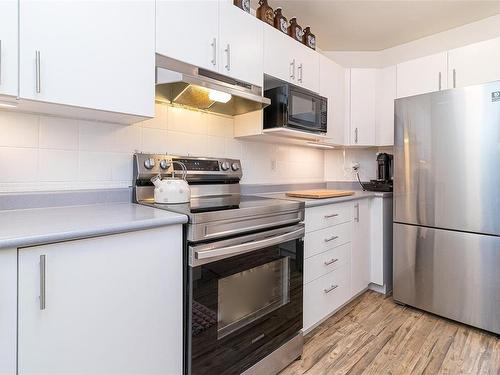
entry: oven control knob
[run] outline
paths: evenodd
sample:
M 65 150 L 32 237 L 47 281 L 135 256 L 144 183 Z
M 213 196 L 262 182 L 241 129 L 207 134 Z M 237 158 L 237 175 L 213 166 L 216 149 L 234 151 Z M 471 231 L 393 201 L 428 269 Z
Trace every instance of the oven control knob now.
M 152 169 L 155 165 L 155 160 L 153 158 L 149 158 L 144 161 L 144 167 L 147 169 Z
M 231 169 L 234 171 L 238 171 L 240 169 L 240 165 L 238 163 L 234 162 L 231 165 Z
M 223 171 L 225 171 L 229 170 L 230 166 L 230 164 L 226 161 L 225 161 L 221 163 L 221 167 Z
M 167 160 L 164 159 L 160 161 L 160 168 L 164 170 L 168 168 L 169 166 L 169 162 L 168 164 Z

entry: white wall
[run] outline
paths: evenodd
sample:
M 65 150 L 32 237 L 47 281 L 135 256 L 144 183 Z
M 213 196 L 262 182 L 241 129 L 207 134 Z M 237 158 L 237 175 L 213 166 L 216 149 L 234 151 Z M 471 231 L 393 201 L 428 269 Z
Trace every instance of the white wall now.
M 381 51 L 367 52 L 369 51 L 323 51 L 324 54 L 341 65 L 347 67 L 372 68 L 383 67 L 396 64 L 405 61 L 447 50 L 456 48 L 484 40 L 500 37 L 500 14 L 439 33 Z
M 377 169 L 376 156 L 378 152 L 394 153 L 392 147 L 382 147 L 378 148 L 361 149 L 353 148 L 347 149 L 329 150 L 325 152 L 325 181 L 356 181 L 355 175 L 352 169 L 353 163 L 359 163 L 360 167 L 359 174 L 362 181 L 367 181 L 376 178 Z
M 128 187 L 132 181 L 132 156 L 135 151 L 238 158 L 242 160 L 244 177 L 241 183 L 287 183 L 323 181 L 324 161 L 323 151 L 311 148 L 244 142 L 233 138 L 233 119 L 159 104 L 155 107 L 158 113 L 154 119 L 128 126 L 6 111 L 0 111 L 0 192 Z

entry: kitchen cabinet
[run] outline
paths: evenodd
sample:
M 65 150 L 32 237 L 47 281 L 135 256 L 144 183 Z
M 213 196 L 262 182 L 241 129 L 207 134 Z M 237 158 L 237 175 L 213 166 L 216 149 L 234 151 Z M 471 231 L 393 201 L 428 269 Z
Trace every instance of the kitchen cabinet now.
M 17 96 L 18 90 L 18 4 L 18 0 L 2 0 L 0 3 L 0 95 Z
M 16 349 L 17 295 L 16 285 L 17 283 L 17 253 L 16 249 L 0 249 L 0 341 L 0 374 L 16 374 Z
M 18 375 L 56 374 L 85 373 L 182 374 L 183 343 L 182 334 L 183 315 L 182 300 L 182 225 L 166 227 L 19 249 L 18 254 Z
M 353 226 L 352 245 L 351 260 L 350 264 L 351 268 L 351 296 L 354 296 L 366 289 L 368 287 L 370 278 L 370 241 L 370 215 L 370 200 L 366 199 L 362 199 L 355 202 L 353 209 L 354 213 Z
M 345 106 L 346 99 L 345 95 L 346 91 L 346 69 L 342 67 L 323 55 L 320 55 L 320 81 L 319 91 L 320 95 L 326 97 L 328 101 L 327 124 L 328 128 L 327 137 L 329 142 L 341 145 L 345 144 L 346 127 Z
M 22 99 L 145 117 L 154 117 L 154 77 L 155 58 L 154 54 L 155 36 L 154 24 L 155 6 L 154 0 L 118 2 L 109 1 L 87 2 L 71 2 L 43 0 L 20 0 L 20 61 L 19 94 Z
M 237 7 L 231 2 L 222 1 L 219 6 L 220 24 L 219 72 L 223 74 L 245 82 L 251 83 L 263 87 L 263 23 L 255 17 L 248 14 Z
M 319 82 L 320 58 L 318 53 L 292 39 L 287 35 L 268 25 L 263 24 L 264 32 L 264 73 L 271 76 L 310 90 L 314 92 L 319 92 Z
M 378 69 L 353 69 L 350 69 L 350 89 L 349 144 L 355 146 L 371 146 L 375 145 L 376 110 L 376 88 Z
M 472 85 L 480 84 L 496 80 L 500 80 L 500 38 L 497 38 L 473 44 L 448 51 L 448 88 L 457 88 Z
M 219 4 L 217 0 L 180 1 L 156 0 L 156 52 L 160 54 L 210 70 L 217 71 L 219 67 L 219 46 L 218 42 L 219 32 Z
M 249 83 L 262 86 L 263 82 L 263 25 L 261 21 L 234 6 L 232 2 L 224 0 L 186 1 L 172 1 L 158 0 L 156 4 L 156 52 L 163 55 Z
M 396 83 L 396 66 L 390 66 L 381 69 L 377 72 L 376 83 L 375 112 L 375 144 L 378 146 L 394 146 L 394 101 L 396 98 L 397 81 Z
M 371 232 L 370 237 L 371 245 L 370 268 L 370 280 L 371 284 L 370 288 L 385 294 L 392 290 L 392 283 L 393 275 L 392 270 L 393 256 L 392 252 L 393 246 L 393 202 L 392 197 L 374 197 L 371 202 Z
M 398 98 L 442 90 L 447 88 L 447 52 L 444 52 L 404 62 L 397 65 L 397 96 Z

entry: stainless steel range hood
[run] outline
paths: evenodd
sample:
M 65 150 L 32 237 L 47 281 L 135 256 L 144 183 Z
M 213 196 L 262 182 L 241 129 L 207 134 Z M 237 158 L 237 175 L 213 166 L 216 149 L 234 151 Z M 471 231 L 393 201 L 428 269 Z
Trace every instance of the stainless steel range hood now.
M 225 76 L 157 54 L 156 59 L 156 101 L 172 103 L 215 113 L 234 116 L 262 109 L 270 104 L 270 100 L 262 96 L 262 88 L 257 86 L 235 80 Z

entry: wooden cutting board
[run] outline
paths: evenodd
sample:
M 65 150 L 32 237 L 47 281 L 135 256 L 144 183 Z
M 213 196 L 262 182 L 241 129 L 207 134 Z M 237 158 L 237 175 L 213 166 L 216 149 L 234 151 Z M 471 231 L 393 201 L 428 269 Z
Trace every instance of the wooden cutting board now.
M 353 195 L 354 191 L 337 190 L 323 189 L 316 190 L 307 190 L 287 192 L 286 195 L 290 197 L 306 198 L 319 199 L 339 197 Z

